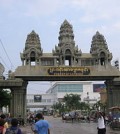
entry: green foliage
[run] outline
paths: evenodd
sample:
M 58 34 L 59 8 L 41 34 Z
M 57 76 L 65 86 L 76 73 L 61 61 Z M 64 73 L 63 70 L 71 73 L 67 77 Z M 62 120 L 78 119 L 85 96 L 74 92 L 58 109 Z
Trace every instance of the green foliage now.
M 61 102 L 57 102 L 59 103 L 53 104 L 52 108 L 56 111 L 59 111 L 59 113 L 65 112 L 66 110 L 64 104 L 61 103 Z
M 82 102 L 80 104 L 80 108 L 81 110 L 85 110 L 90 111 L 90 105 L 88 103 Z
M 81 102 L 81 100 L 80 95 L 76 94 L 66 94 L 64 97 L 62 102 L 59 102 L 53 105 L 52 107 L 54 110 L 54 112 L 59 112 L 60 115 L 62 112 L 68 112 L 74 110 L 83 110 L 90 111 L 90 105 L 84 102 Z
M 5 90 L 0 90 L 0 109 L 2 109 L 2 107 L 7 106 L 11 105 L 10 104 L 11 95 L 9 91 Z
M 105 113 L 106 107 L 107 104 L 105 103 L 101 103 L 101 101 L 98 101 L 94 104 L 93 109 L 98 110 L 104 111 Z
M 80 97 L 78 94 L 66 94 L 63 99 L 63 101 L 64 101 L 67 108 L 67 109 L 71 110 L 75 110 L 79 108 L 78 107 L 80 103 L 81 98 Z

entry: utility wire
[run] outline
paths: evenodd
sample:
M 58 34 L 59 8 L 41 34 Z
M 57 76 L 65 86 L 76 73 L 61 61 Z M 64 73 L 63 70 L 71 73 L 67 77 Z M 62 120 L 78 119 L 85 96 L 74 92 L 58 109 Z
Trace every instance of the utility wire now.
M 11 70 L 13 66 L 14 67 L 9 57 L 3 44 L 1 39 L 0 38 L 0 42 L 6 55 L 8 59 L 11 64 Z
M 9 68 L 5 62 L 2 58 L 1 56 L 0 58 L 1 60 L 7 68 L 9 71 Z

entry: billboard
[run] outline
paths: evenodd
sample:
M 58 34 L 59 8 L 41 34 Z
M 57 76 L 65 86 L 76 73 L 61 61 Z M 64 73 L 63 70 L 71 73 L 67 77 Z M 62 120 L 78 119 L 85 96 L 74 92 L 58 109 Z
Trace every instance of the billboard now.
M 93 84 L 93 92 L 100 92 L 102 90 L 106 89 L 106 85 L 104 84 Z
M 42 98 L 42 95 L 34 95 L 34 102 L 41 102 Z

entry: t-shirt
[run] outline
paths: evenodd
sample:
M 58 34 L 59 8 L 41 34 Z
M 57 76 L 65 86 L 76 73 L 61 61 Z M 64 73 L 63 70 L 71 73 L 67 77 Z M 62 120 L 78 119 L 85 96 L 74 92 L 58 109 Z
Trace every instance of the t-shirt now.
M 50 127 L 50 126 L 47 120 L 42 120 L 42 119 L 38 121 L 35 123 L 35 130 L 36 130 L 38 134 L 48 134 L 48 130 Z
M 98 119 L 98 128 L 101 129 L 105 128 L 105 124 L 104 119 L 103 117 L 99 118 Z

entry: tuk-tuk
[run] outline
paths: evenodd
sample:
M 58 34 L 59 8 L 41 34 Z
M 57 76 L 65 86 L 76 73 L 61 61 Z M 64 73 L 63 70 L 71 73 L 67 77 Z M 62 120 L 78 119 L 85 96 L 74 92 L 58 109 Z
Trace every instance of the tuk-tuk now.
M 110 112 L 111 120 L 110 124 L 110 128 L 114 130 L 115 129 L 120 129 L 120 107 L 117 106 L 109 108 Z

